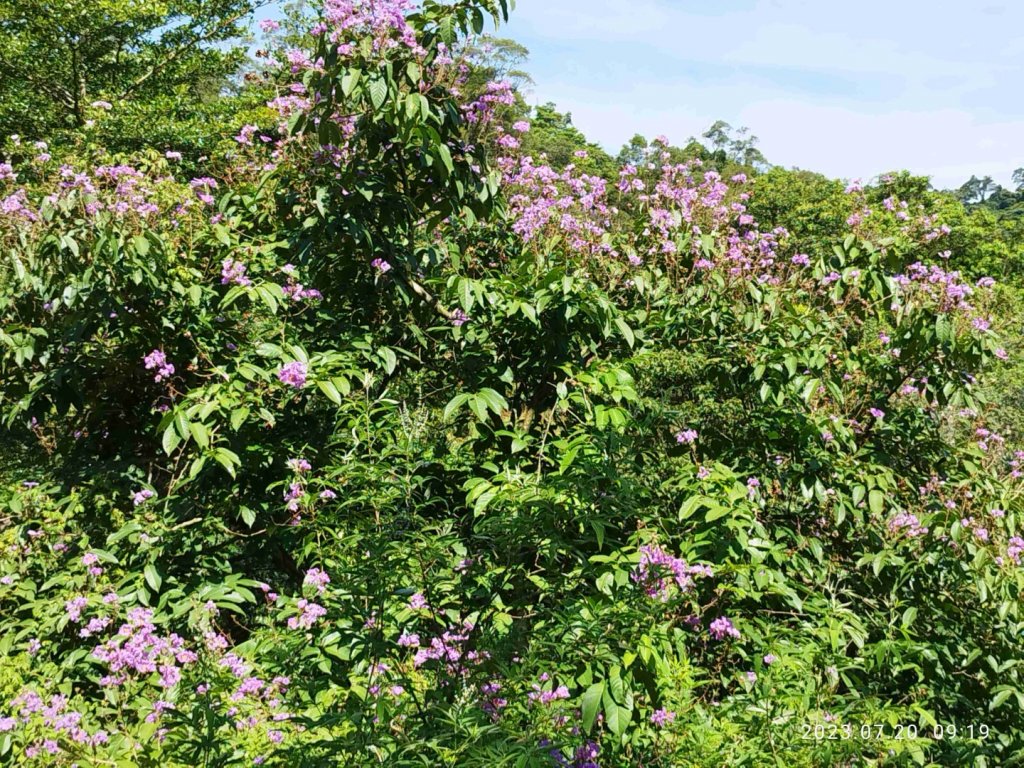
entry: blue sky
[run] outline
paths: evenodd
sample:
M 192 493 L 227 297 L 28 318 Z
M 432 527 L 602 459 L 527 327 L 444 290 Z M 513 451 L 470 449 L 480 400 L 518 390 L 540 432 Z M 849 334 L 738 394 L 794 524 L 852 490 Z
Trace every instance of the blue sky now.
M 512 20 L 497 34 L 514 38 L 531 49 L 528 69 L 537 83 L 528 96 L 531 103 L 556 102 L 586 134 L 614 152 L 635 133 L 663 135 L 680 145 L 718 119 L 752 129 L 770 163 L 811 169 L 836 177 L 867 179 L 898 167 L 932 176 L 936 187 L 957 187 L 972 174 L 989 175 L 1007 185 L 1013 169 L 1024 166 L 1024 2 L 1018 0 L 660 0 L 518 0 Z

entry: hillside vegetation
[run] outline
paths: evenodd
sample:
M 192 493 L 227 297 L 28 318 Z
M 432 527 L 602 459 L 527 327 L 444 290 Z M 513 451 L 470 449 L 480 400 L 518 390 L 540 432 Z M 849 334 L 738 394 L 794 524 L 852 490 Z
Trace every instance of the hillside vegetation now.
M 62 766 L 646 766 L 1010 766 L 1024 763 L 1024 522 L 1020 344 L 1024 192 L 942 191 L 903 171 L 861 185 L 770 166 L 749 134 L 720 123 L 682 147 L 638 136 L 614 157 L 588 140 L 556 106 L 527 107 L 522 46 L 481 34 L 508 15 L 506 0 L 329 0 L 263 24 L 254 60 L 242 40 L 253 4 L 109 0 L 83 16 L 65 8 L 71 37 L 44 30 L 48 3 L 0 3 L 0 373 L 0 764 Z

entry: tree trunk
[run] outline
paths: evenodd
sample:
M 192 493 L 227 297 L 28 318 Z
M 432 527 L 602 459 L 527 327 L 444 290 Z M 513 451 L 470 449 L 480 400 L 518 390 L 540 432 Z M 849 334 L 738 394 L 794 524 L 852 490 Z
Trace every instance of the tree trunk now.
M 82 68 L 77 45 L 73 43 L 72 48 L 72 75 L 74 81 L 72 85 L 73 101 L 73 115 L 75 127 L 82 128 L 85 123 L 85 104 L 87 96 L 85 76 Z

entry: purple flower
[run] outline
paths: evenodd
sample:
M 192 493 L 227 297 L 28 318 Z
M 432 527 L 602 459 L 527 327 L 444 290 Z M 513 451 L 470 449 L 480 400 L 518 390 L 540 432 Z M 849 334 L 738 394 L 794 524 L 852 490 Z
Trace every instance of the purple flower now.
M 882 420 L 886 416 L 885 412 L 877 408 L 873 407 L 869 409 L 869 414 L 877 420 Z
M 292 471 L 300 473 L 311 470 L 311 466 L 310 462 L 302 458 L 295 458 L 288 460 L 287 465 Z
M 899 512 L 888 520 L 887 526 L 891 534 L 897 534 L 903 533 L 910 537 L 916 537 L 926 535 L 929 529 L 921 525 L 920 521 L 915 514 L 904 512 Z
M 693 576 L 711 577 L 712 572 L 709 566 L 691 566 L 681 559 L 671 555 L 657 545 L 653 544 L 640 547 L 640 561 L 632 574 L 632 580 L 643 586 L 648 596 L 666 602 L 671 595 L 670 587 L 673 582 L 681 592 L 688 592 L 693 587 Z
M 417 610 L 428 607 L 427 599 L 420 593 L 416 593 L 409 598 L 409 606 L 414 609 Z
M 670 711 L 662 708 L 653 713 L 650 717 L 650 722 L 659 728 L 662 728 L 675 720 L 676 714 L 674 711 Z
M 149 489 L 143 489 L 132 494 L 132 499 L 134 506 L 138 506 L 144 503 L 146 500 L 155 496 L 155 492 Z
M 312 627 L 318 619 L 324 616 L 327 612 L 324 607 L 303 598 L 298 600 L 296 604 L 301 611 L 301 615 L 288 618 L 287 625 L 289 629 L 296 629 L 300 627 L 308 629 Z
M 229 257 L 222 262 L 221 280 L 221 284 L 233 284 L 241 286 L 252 286 L 252 280 L 246 276 L 247 266 L 243 262 L 237 261 Z
M 331 581 L 327 573 L 319 568 L 312 568 L 306 572 L 304 579 L 304 585 L 308 585 L 315 586 L 319 595 L 324 592 L 327 584 Z
M 470 320 L 469 316 L 465 314 L 462 310 L 457 308 L 451 312 L 450 319 L 451 324 L 456 327 L 460 327 Z
M 299 361 L 292 361 L 281 367 L 277 374 L 278 379 L 283 383 L 298 389 L 303 388 L 306 384 L 306 380 L 308 372 L 306 363 Z
M 165 354 L 162 350 L 154 349 L 147 355 L 143 359 L 146 370 L 156 369 L 156 374 L 153 381 L 159 382 L 175 373 L 175 366 L 167 362 Z
M 770 653 L 763 656 L 763 660 L 764 664 L 769 666 L 774 663 L 777 659 L 777 657 Z
M 237 143 L 245 145 L 252 145 L 252 137 L 259 128 L 255 125 L 249 124 L 242 127 L 239 134 L 234 138 Z
M 305 491 L 300 483 L 294 482 L 289 485 L 288 489 L 284 494 L 284 500 L 288 502 L 286 508 L 290 511 L 294 512 L 298 510 L 300 506 L 300 499 Z
M 381 258 L 376 258 L 371 262 L 371 266 L 380 274 L 384 274 L 392 269 L 391 265 L 385 260 Z
M 716 640 L 722 640 L 727 637 L 740 638 L 740 633 L 728 618 L 723 616 L 717 618 L 711 622 L 709 629 L 709 633 L 712 638 Z
M 82 611 L 88 606 L 88 600 L 83 596 L 77 596 L 65 602 L 65 610 L 70 620 L 77 623 L 81 618 Z
M 679 444 L 692 444 L 698 439 L 698 432 L 693 429 L 687 429 L 681 431 L 676 434 L 676 439 Z
M 539 682 L 532 685 L 533 691 L 527 695 L 530 700 L 546 705 L 558 700 L 562 700 L 570 698 L 570 693 L 568 689 L 565 685 L 561 685 L 552 690 L 542 690 Z M 540 677 L 542 682 L 548 680 L 548 676 L 545 674 Z

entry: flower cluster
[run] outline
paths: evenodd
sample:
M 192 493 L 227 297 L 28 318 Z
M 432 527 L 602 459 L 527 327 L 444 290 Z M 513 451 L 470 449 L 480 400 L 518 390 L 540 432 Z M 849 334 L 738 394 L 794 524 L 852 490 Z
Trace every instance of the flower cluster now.
M 928 527 L 922 526 L 919 519 L 915 514 L 905 511 L 901 511 L 890 518 L 887 523 L 887 527 L 890 532 L 895 535 L 904 535 L 912 538 L 924 536 L 928 533 Z
M 528 695 L 528 699 L 541 704 L 546 705 L 558 700 L 562 700 L 570 698 L 570 693 L 568 689 L 565 685 L 561 685 L 551 688 L 542 688 L 542 684 L 547 682 L 551 679 L 547 673 L 542 673 L 538 682 L 532 685 L 532 690 Z
M 229 257 L 223 261 L 221 273 L 221 284 L 233 284 L 241 286 L 252 286 L 252 280 L 246 276 L 247 267 L 243 262 L 237 261 Z
M 667 602 L 671 594 L 670 586 L 673 582 L 680 592 L 686 593 L 692 589 L 694 576 L 710 577 L 714 574 L 709 566 L 701 565 L 691 566 L 681 559 L 671 555 L 656 544 L 640 546 L 640 561 L 632 574 L 632 579 L 643 587 L 648 596 Z
M 281 383 L 299 389 L 303 388 L 306 384 L 308 369 L 306 363 L 299 361 L 292 361 L 282 366 L 277 373 L 277 377 Z
M 304 598 L 299 598 L 296 603 L 296 606 L 300 611 L 298 615 L 289 617 L 287 621 L 287 625 L 289 629 L 296 629 L 300 628 L 309 629 L 313 627 L 315 623 L 327 613 L 326 609 L 320 605 Z
M 110 673 L 99 680 L 103 686 L 118 686 L 124 684 L 129 676 L 144 676 L 158 672 L 160 677 L 160 685 L 165 688 L 172 688 L 181 680 L 182 668 L 195 663 L 198 657 L 195 652 L 186 647 L 183 638 L 173 633 L 167 636 L 159 634 L 153 622 L 153 610 L 146 608 L 138 607 L 128 610 L 127 620 L 113 637 L 95 648 L 92 653 L 93 657 L 103 662 L 108 666 Z
M 727 617 L 721 616 L 712 621 L 709 627 L 709 633 L 712 639 L 717 640 L 723 640 L 730 637 L 738 640 L 741 636 L 739 631 Z
M 143 358 L 144 364 L 146 370 L 155 370 L 154 382 L 159 382 L 169 377 L 175 373 L 175 369 L 174 365 L 168 362 L 164 352 L 158 349 L 154 349 L 147 355 Z
M 322 295 L 319 290 L 305 287 L 302 283 L 298 282 L 296 275 L 297 271 L 294 265 L 286 264 L 280 270 L 285 273 L 287 280 L 286 285 L 282 287 L 283 294 L 294 302 L 298 302 L 304 300 L 314 300 L 321 299 Z

